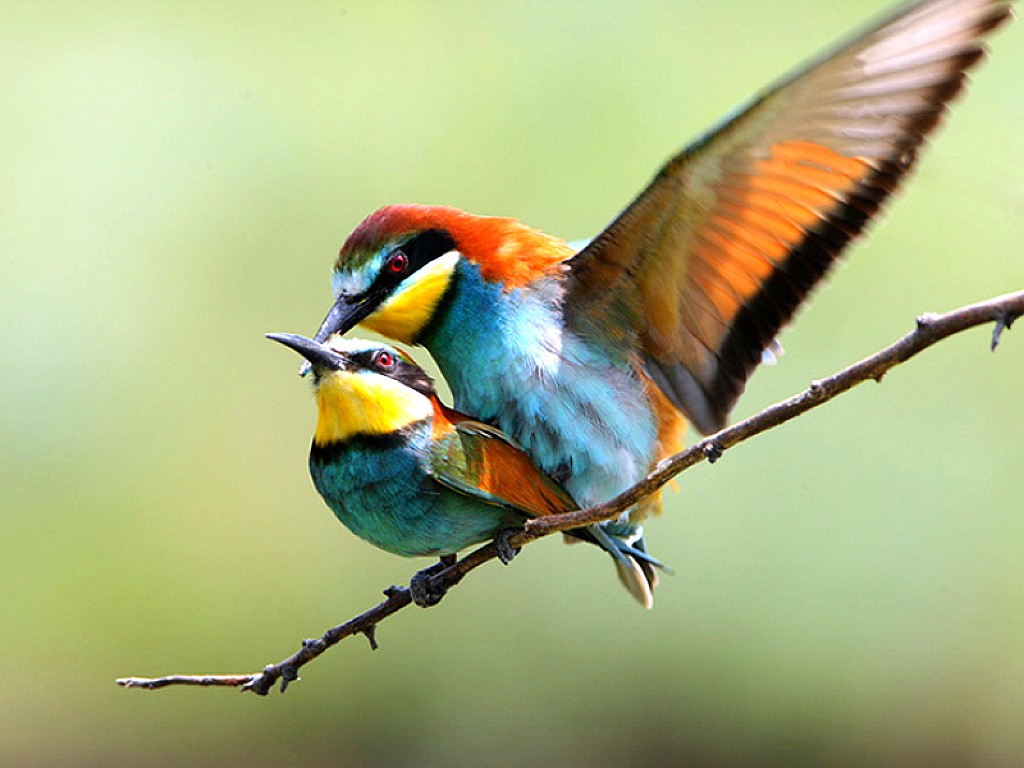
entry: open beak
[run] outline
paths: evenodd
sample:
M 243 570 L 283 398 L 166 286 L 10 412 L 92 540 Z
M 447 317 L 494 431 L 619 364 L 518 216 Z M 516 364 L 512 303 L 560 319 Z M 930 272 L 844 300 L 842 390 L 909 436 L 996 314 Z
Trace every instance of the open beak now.
M 266 334 L 267 338 L 278 342 L 296 351 L 306 359 L 307 363 L 304 367 L 303 375 L 310 370 L 320 371 L 333 370 L 344 370 L 347 366 L 347 359 L 317 341 L 295 334 L 272 333 Z

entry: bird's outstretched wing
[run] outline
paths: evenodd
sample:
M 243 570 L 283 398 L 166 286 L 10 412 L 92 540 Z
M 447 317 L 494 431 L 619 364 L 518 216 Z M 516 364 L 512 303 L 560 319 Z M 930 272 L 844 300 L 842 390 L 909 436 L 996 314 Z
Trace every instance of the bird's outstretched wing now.
M 919 147 L 963 85 L 966 71 L 984 55 L 982 37 L 1011 16 L 1010 0 L 925 0 L 913 3 L 777 84 L 666 164 L 643 193 L 571 261 L 566 303 L 567 321 L 576 328 L 606 334 L 626 329 L 636 334 L 649 375 L 667 395 L 705 434 L 720 429 L 767 345 L 848 244 L 857 235 L 914 164 Z
M 429 459 L 429 471 L 438 482 L 458 492 L 475 497 L 488 503 L 509 507 L 521 512 L 526 516 L 538 516 L 574 510 L 577 506 L 566 492 L 536 466 L 525 453 L 500 431 L 488 425 L 468 418 L 435 402 L 435 438 L 432 442 Z

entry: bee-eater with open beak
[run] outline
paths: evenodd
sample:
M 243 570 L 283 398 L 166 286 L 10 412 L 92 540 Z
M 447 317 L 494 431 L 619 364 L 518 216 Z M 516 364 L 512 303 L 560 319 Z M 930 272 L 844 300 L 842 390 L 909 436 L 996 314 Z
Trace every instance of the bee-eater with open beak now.
M 428 348 L 451 387 L 456 408 L 502 430 L 582 506 L 605 501 L 642 479 L 656 461 L 679 450 L 686 418 L 703 434 L 720 430 L 752 372 L 784 324 L 914 165 L 921 145 L 984 52 L 983 38 L 1012 15 L 1009 0 L 923 0 L 909 5 L 775 85 L 669 161 L 633 202 L 581 251 L 509 218 L 478 217 L 446 206 L 392 205 L 371 214 L 347 239 L 336 262 L 333 283 L 337 299 L 317 335 L 318 341 L 359 324 L 400 341 Z M 634 525 L 660 504 L 653 498 L 629 513 Z
M 577 509 L 570 495 L 534 465 L 528 456 L 498 430 L 442 405 L 427 374 L 402 352 L 382 343 L 333 336 L 324 344 L 293 334 L 268 334 L 270 338 L 300 353 L 311 366 L 318 416 L 308 464 L 316 489 L 341 522 L 358 536 L 387 551 L 404 556 L 451 555 L 471 545 L 497 537 L 501 558 L 507 562 L 514 554 L 503 534 L 520 529 L 527 518 Z M 580 539 L 602 546 L 613 556 L 624 584 L 642 602 L 649 603 L 653 568 L 661 565 L 641 551 L 599 529 L 589 528 L 574 533 Z M 420 605 L 434 604 L 442 595 L 428 589 L 429 568 L 414 576 L 411 586 L 413 599 Z

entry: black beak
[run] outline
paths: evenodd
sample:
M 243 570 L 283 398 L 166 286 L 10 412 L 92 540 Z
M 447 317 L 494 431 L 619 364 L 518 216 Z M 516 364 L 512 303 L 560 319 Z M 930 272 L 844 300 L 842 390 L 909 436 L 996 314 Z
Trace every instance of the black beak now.
M 315 342 L 321 343 L 335 333 L 343 333 L 354 327 L 372 312 L 376 305 L 369 293 L 358 297 L 339 296 L 324 319 L 314 338 Z M 299 376 L 305 377 L 312 370 L 310 362 L 300 365 Z
M 334 333 L 343 333 L 348 331 L 372 313 L 376 305 L 371 294 L 364 294 L 358 297 L 348 297 L 343 295 L 338 298 L 327 314 L 314 338 L 316 342 L 321 343 Z
M 318 342 L 299 335 L 291 334 L 280 334 L 272 333 L 265 336 L 270 339 L 278 342 L 294 350 L 304 357 L 314 371 L 335 370 L 344 370 L 347 366 L 347 359 Z

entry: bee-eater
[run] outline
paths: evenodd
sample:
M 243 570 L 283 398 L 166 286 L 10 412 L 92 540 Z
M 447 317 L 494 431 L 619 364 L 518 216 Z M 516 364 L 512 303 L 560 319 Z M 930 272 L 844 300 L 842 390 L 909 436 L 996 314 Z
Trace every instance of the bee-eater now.
M 536 467 L 527 455 L 498 430 L 442 405 L 428 376 L 409 356 L 383 343 L 334 336 L 323 343 L 292 334 L 267 335 L 301 354 L 311 366 L 318 416 L 309 459 L 310 471 L 317 491 L 344 525 L 358 536 L 387 551 L 404 556 L 451 555 L 470 545 L 497 537 L 501 558 L 507 562 L 514 553 L 503 534 L 520 528 L 528 517 L 567 511 L 578 508 L 570 495 Z M 602 546 L 613 556 L 624 584 L 642 602 L 649 604 L 653 567 L 662 567 L 641 550 L 592 528 L 575 532 L 577 538 Z M 430 605 L 443 596 L 427 587 L 430 567 L 416 575 L 410 585 L 415 602 Z
M 984 53 L 983 38 L 1011 16 L 1010 0 L 925 0 L 913 3 L 777 83 L 670 160 L 633 202 L 581 250 L 511 219 L 476 216 L 447 206 L 391 205 L 374 212 L 353 231 L 339 252 L 332 281 L 337 300 L 316 335 L 317 341 L 360 324 L 398 341 L 427 347 L 452 389 L 455 407 L 503 431 L 582 506 L 605 501 L 642 479 L 656 461 L 680 449 L 685 418 L 704 434 L 720 430 L 751 373 L 800 304 L 914 166 L 919 149 Z M 635 524 L 661 503 L 653 498 L 630 513 Z

